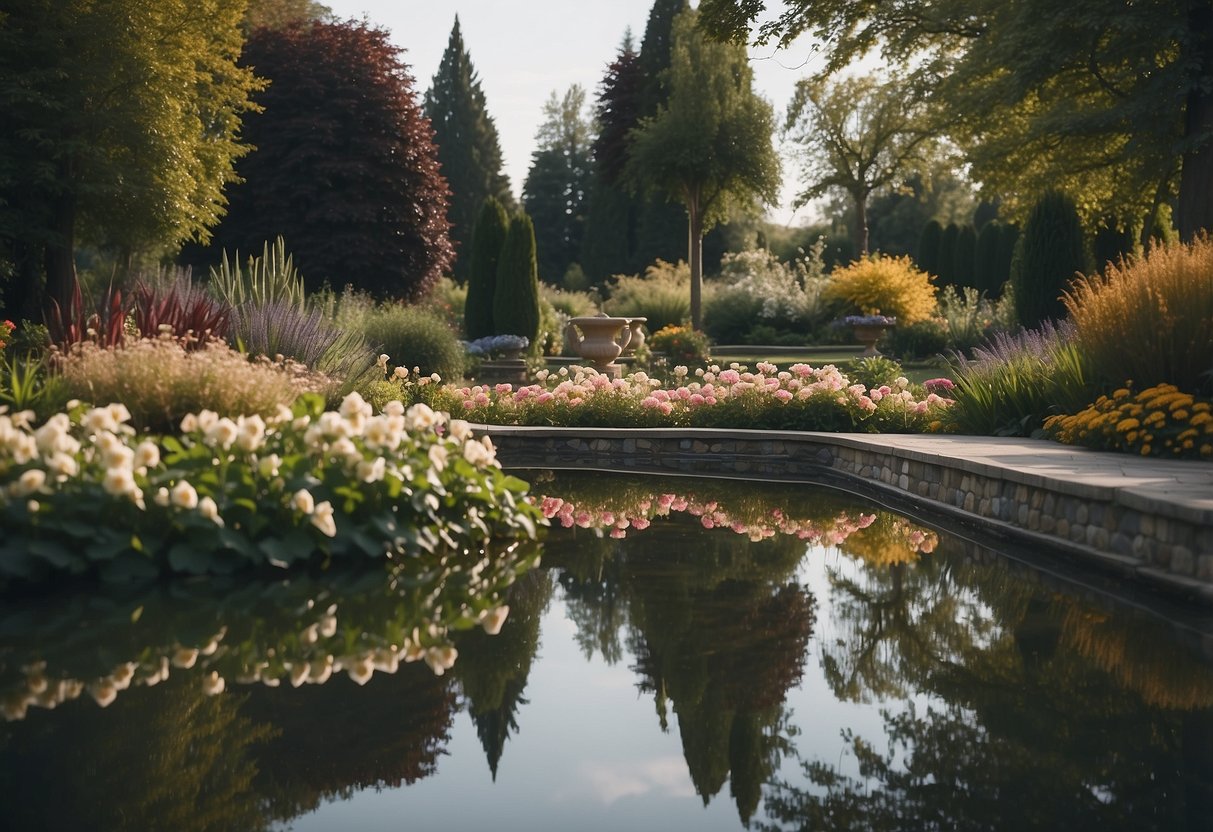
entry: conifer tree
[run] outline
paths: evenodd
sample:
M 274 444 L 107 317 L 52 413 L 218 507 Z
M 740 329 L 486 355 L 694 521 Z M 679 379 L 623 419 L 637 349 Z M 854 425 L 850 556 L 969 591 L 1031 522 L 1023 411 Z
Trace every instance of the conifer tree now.
M 1075 203 L 1069 196 L 1057 191 L 1049 191 L 1036 203 L 1026 221 L 1020 242 L 1021 250 L 1013 266 L 1012 280 L 1016 312 L 1021 324 L 1030 328 L 1038 327 L 1045 319 L 1059 320 L 1066 315 L 1061 296 L 1077 273 L 1088 271 L 1085 255 L 1083 231 Z
M 493 311 L 498 266 L 510 219 L 504 207 L 495 197 L 488 197 L 484 201 L 474 229 L 464 317 L 466 336 L 471 340 L 495 334 Z
M 628 134 L 636 126 L 640 110 L 640 97 L 644 84 L 630 32 L 628 30 L 615 60 L 609 66 L 598 88 L 594 110 L 599 132 L 592 143 L 593 175 L 580 263 L 592 283 L 600 283 L 611 275 L 639 271 L 639 266 L 633 259 L 639 201 L 626 191 L 621 181 L 621 175 L 628 158 Z
M 448 219 L 451 223 L 451 236 L 456 248 L 454 275 L 459 282 L 465 280 L 469 272 L 471 239 L 476 218 L 486 197 L 493 196 L 509 208 L 514 206 L 508 178 L 502 171 L 502 153 L 495 123 L 487 111 L 486 99 L 462 37 L 457 15 L 448 44 L 425 98 L 424 109 L 434 128 L 434 142 L 438 148 L 438 159 L 451 191 Z
M 976 258 L 977 234 L 972 225 L 966 224 L 961 227 L 957 236 L 953 256 L 953 276 L 955 284 L 958 288 L 965 287 L 972 287 L 976 285 L 974 275 Z
M 539 294 L 533 222 L 525 213 L 519 213 L 512 218 L 501 250 L 494 293 L 493 314 L 495 334 L 513 334 L 527 337 L 533 345 L 537 343 L 540 321 Z
M 977 237 L 974 278 L 973 285 L 983 294 L 990 298 L 999 294 L 1002 284 L 1005 280 L 1000 271 L 999 254 L 999 247 L 1002 234 L 1002 225 L 996 220 L 990 220 L 982 228 Z
M 932 219 L 924 225 L 918 244 L 916 262 L 919 268 L 929 274 L 938 276 L 938 267 L 941 239 L 943 230 L 942 226 L 938 220 Z
M 941 287 L 956 284 L 955 266 L 955 256 L 957 241 L 960 231 L 959 226 L 955 223 L 949 223 L 944 229 L 941 236 L 937 263 L 938 273 L 937 287 Z

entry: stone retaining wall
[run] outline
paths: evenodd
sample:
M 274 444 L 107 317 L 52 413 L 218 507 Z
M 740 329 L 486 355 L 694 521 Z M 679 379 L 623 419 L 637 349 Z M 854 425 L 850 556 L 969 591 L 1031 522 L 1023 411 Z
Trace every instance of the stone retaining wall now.
M 510 467 L 564 468 L 589 467 L 624 471 L 730 475 L 767 479 L 808 480 L 847 487 L 867 496 L 895 495 L 915 509 L 967 524 L 1124 575 L 1159 589 L 1213 604 L 1213 525 L 1174 506 L 1136 506 L 1114 487 L 1091 485 L 960 459 L 867 443 L 860 435 L 657 429 L 586 429 L 480 426 L 477 431 L 492 436 L 502 463 Z

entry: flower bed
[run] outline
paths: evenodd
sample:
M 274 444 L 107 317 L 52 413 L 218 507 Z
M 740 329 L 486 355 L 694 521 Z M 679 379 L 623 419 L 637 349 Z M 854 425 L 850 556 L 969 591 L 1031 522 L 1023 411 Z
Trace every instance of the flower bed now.
M 195 574 L 232 571 L 240 566 L 285 567 L 318 555 L 392 558 L 445 547 L 487 546 L 536 537 L 539 512 L 522 500 L 527 484 L 500 471 L 491 441 L 474 438 L 466 420 L 453 420 L 423 404 L 390 403 L 377 416 L 356 392 L 345 399 L 338 411 L 323 412 L 322 399 L 308 396 L 268 420 L 256 415 L 231 419 L 206 411 L 183 418 L 180 435 L 140 436 L 128 425 L 129 413 L 121 403 L 93 409 L 79 405 L 34 429 L 30 413 L 0 414 L 0 519 L 6 532 L 0 543 L 0 577 L 37 578 L 58 570 L 77 574 L 96 571 L 109 578 L 148 576 L 167 570 Z

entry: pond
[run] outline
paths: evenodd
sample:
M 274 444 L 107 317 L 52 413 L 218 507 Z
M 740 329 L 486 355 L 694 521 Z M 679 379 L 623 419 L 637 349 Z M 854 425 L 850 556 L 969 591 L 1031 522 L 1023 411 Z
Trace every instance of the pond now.
M 403 828 L 526 830 L 1038 829 L 1207 830 L 1213 818 L 1213 627 L 1198 615 L 1107 594 L 839 492 L 816 487 L 684 479 L 536 474 L 530 477 L 553 526 L 539 550 L 522 547 L 490 559 L 452 551 L 441 563 L 265 580 L 209 579 L 6 598 L 0 613 L 0 830 L 395 830 Z

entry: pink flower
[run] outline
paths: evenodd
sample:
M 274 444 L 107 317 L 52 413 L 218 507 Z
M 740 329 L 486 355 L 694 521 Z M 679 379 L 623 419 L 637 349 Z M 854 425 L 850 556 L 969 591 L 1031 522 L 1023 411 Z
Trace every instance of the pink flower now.
M 710 529 L 714 527 L 714 522 L 709 515 L 704 515 L 701 519 L 701 523 L 704 528 Z
M 647 408 L 657 408 L 661 403 L 658 399 L 651 395 L 644 398 L 641 402 L 641 406 Z
M 543 392 L 536 398 L 536 402 L 542 404 L 552 400 L 555 397 L 553 393 L 549 392 Z
M 612 528 L 608 535 L 612 538 L 618 539 L 626 537 L 626 530 L 619 528 Z
M 689 402 L 692 406 L 696 406 L 704 404 L 706 400 L 704 396 L 698 393 L 694 393 L 689 398 Z
M 793 399 L 793 394 L 789 391 L 780 389 L 774 393 L 774 397 L 780 401 L 785 403 Z

